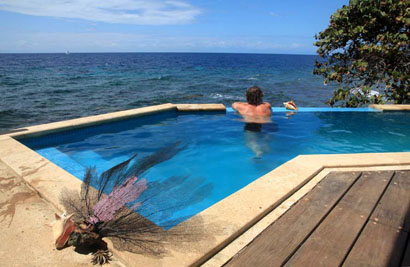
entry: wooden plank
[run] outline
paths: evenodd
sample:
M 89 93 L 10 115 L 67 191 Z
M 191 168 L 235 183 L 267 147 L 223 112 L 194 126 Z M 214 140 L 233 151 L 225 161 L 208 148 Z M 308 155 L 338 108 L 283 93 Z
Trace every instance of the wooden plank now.
M 410 171 L 396 171 L 389 186 L 377 206 L 365 228 L 349 254 L 345 262 L 346 266 L 366 265 L 373 266 L 398 266 L 406 245 L 406 237 L 408 236 L 410 215 L 409 217 L 410 207 Z
M 408 233 L 404 231 L 392 228 L 392 227 L 371 221 L 366 224 L 365 228 L 346 259 L 343 266 L 399 266 L 405 247 Z
M 374 173 L 364 172 L 360 178 L 352 187 L 318 227 L 286 264 L 285 266 L 338 266 L 342 263 L 350 248 L 361 231 L 390 180 L 394 172 L 388 172 Z
M 295 251 L 300 244 L 313 230 L 316 226 L 357 179 L 361 173 L 355 172 L 332 172 L 325 177 L 322 181 L 280 218 L 266 229 L 245 249 L 228 263 L 227 266 L 279 266 Z
M 407 243 L 407 247 L 403 257 L 402 265 L 401 266 L 409 267 L 410 265 L 410 238 L 408 238 Z
M 373 214 L 371 216 L 371 220 L 380 223 L 390 226 L 397 229 L 403 229 L 409 233 L 410 227 L 410 216 L 407 215 L 410 211 L 410 171 L 396 171 L 391 183 L 382 198 Z

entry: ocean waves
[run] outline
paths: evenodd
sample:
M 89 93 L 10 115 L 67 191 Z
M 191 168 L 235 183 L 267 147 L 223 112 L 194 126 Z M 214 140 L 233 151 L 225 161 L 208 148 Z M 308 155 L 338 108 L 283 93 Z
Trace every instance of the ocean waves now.
M 332 95 L 332 88 L 325 88 L 320 78 L 313 76 L 312 72 L 315 56 L 309 56 L 232 54 L 139 53 L 81 54 L 0 54 L 0 130 L 8 129 L 121 110 L 171 102 L 178 103 L 222 103 L 229 106 L 236 101 L 245 101 L 245 89 L 256 84 L 265 90 L 265 99 L 275 106 L 281 106 L 283 102 L 291 99 L 306 106 L 325 106 L 324 102 Z

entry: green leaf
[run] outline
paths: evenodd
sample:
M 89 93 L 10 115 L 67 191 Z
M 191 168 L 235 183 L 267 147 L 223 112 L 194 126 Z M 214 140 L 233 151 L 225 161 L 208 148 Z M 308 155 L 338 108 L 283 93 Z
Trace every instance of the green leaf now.
M 334 97 L 326 103 L 330 105 L 355 106 L 371 103 L 380 103 L 384 97 L 389 100 L 399 103 L 410 103 L 410 66 L 409 62 L 410 48 L 409 41 L 410 13 L 409 0 L 351 0 L 349 4 L 339 9 L 331 16 L 330 25 L 325 29 L 315 36 L 318 55 L 322 58 L 319 64 L 315 63 L 314 75 L 322 75 L 325 84 L 329 81 L 337 82 L 343 85 L 343 89 L 334 91 Z M 386 84 L 384 95 L 368 97 L 365 96 L 375 85 Z M 355 88 L 366 83 L 363 89 L 364 95 L 359 94 L 352 96 L 347 88 Z

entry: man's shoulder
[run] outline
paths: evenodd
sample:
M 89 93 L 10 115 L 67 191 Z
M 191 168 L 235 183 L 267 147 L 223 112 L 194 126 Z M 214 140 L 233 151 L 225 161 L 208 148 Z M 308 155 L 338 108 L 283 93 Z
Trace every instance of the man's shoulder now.
M 265 105 L 265 106 L 270 108 L 271 106 L 271 104 L 267 102 L 265 102 L 261 105 Z
M 258 109 L 270 109 L 271 107 L 270 103 L 266 102 L 263 103 L 257 106 Z
M 259 105 L 258 106 L 256 110 L 257 114 L 263 116 L 267 116 L 271 114 L 271 105 L 269 103 L 265 102 L 263 104 Z
M 232 106 L 234 109 L 238 109 L 243 108 L 248 106 L 248 103 L 242 102 L 234 102 L 232 105 Z

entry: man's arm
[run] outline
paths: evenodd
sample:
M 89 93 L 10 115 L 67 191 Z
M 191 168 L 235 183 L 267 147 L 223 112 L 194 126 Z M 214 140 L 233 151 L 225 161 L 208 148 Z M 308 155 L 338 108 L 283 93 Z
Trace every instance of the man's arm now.
M 240 102 L 235 102 L 232 104 L 232 108 L 238 111 L 239 113 L 242 109 L 243 111 L 244 105 L 246 103 Z

